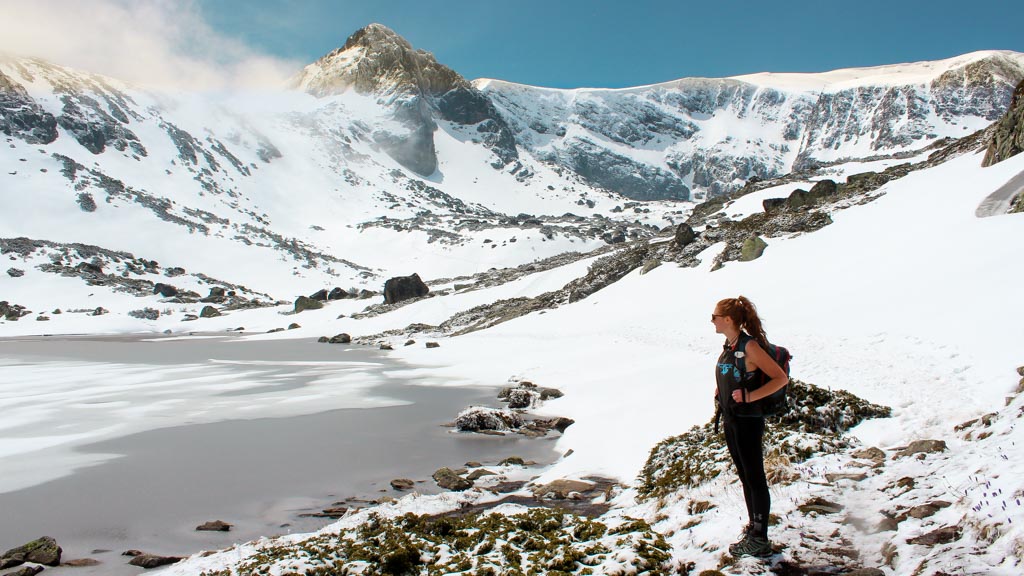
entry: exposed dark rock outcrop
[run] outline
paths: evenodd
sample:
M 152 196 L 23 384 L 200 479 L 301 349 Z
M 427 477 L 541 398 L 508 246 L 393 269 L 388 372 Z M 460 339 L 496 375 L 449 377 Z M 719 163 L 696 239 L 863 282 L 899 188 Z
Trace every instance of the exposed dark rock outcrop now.
M 1017 86 L 1013 93 L 1009 108 L 1005 116 L 996 123 L 995 130 L 988 145 L 982 166 L 990 166 L 1024 151 L 1024 79 Z
M 386 304 L 393 304 L 413 298 L 417 298 L 425 296 L 429 293 L 429 288 L 421 279 L 418 274 L 415 273 L 409 276 L 395 277 L 387 280 L 384 287 L 384 300 Z
M 50 566 L 59 566 L 63 550 L 52 537 L 44 536 L 22 546 L 11 549 L 0 555 L 0 569 L 17 566 L 23 563 L 28 562 Z

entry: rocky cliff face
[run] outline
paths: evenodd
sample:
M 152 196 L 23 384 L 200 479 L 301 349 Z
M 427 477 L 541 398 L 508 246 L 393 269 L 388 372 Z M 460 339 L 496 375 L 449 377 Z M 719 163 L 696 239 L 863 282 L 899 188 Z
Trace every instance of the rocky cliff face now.
M 1003 118 L 996 124 L 993 136 L 988 146 L 983 162 L 983 166 L 990 166 L 1024 151 L 1024 80 L 1016 88 L 1013 93 L 1009 109 Z
M 437 119 L 475 128 L 478 137 L 495 155 L 495 168 L 502 168 L 519 157 L 511 132 L 488 98 L 456 72 L 437 62 L 432 54 L 414 48 L 403 38 L 383 25 L 372 24 L 351 35 L 345 44 L 304 69 L 293 81 L 293 86 L 319 97 L 325 97 L 351 90 L 376 97 L 379 103 L 388 109 L 403 129 L 376 130 L 372 137 L 390 156 L 407 168 L 421 175 L 430 175 L 437 169 L 437 159 L 433 136 Z
M 761 74 L 730 79 L 686 79 L 652 86 L 620 90 L 552 90 L 489 80 L 477 81 L 478 86 L 495 104 L 515 134 L 516 142 L 542 160 L 573 170 L 590 183 L 636 199 L 687 198 L 690 193 L 717 195 L 736 189 L 751 177 L 767 178 L 850 159 L 900 154 L 924 148 L 942 138 L 963 136 L 984 127 L 1003 115 L 1014 87 L 1024 76 L 1024 54 L 1009 52 L 980 52 L 944 61 L 816 74 L 786 75 Z

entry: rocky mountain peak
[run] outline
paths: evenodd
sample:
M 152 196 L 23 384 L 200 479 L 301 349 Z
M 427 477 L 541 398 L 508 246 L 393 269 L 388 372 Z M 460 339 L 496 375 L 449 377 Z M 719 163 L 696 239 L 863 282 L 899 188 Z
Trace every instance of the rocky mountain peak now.
M 304 69 L 293 82 L 295 86 L 319 97 L 341 93 L 351 88 L 362 94 L 402 94 L 439 96 L 454 88 L 468 86 L 468 82 L 453 70 L 439 63 L 431 53 L 414 49 L 408 41 L 389 28 L 380 24 L 371 24 L 352 34 L 343 45 Z
M 475 126 L 475 136 L 496 155 L 492 166 L 499 170 L 519 158 L 514 137 L 490 100 L 454 70 L 439 63 L 431 53 L 413 48 L 409 42 L 392 30 L 380 24 L 371 24 L 351 35 L 342 46 L 305 68 L 292 82 L 294 87 L 318 97 L 341 94 L 351 89 L 359 93 L 377 96 L 381 104 L 389 108 L 392 116 L 405 128 L 396 132 L 377 131 L 373 136 L 377 144 L 402 165 L 420 175 L 430 175 L 436 170 L 437 162 L 433 138 L 436 118 L 465 126 Z

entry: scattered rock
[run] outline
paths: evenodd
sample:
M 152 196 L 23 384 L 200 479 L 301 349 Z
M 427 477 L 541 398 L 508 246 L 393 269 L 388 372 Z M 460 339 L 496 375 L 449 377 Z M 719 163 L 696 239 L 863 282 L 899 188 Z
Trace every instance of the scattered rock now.
M 320 309 L 324 306 L 322 302 L 305 296 L 299 296 L 294 303 L 294 313 L 299 313 L 308 310 Z
M 745 240 L 742 245 L 739 260 L 743 262 L 755 260 L 761 256 L 768 245 L 763 239 L 758 236 L 753 236 Z
M 50 566 L 56 566 L 60 564 L 62 549 L 52 537 L 44 536 L 19 547 L 6 551 L 0 558 L 0 569 L 15 566 L 28 562 Z
M 333 300 L 344 299 L 349 297 L 349 293 L 339 287 L 334 287 L 328 295 L 328 300 Z
M 220 531 L 225 532 L 230 531 L 233 525 L 227 523 L 220 520 L 210 521 L 196 527 L 196 531 Z
M 884 463 L 885 459 L 885 453 L 877 447 L 870 447 L 855 451 L 850 455 L 854 458 L 868 460 L 876 464 Z
M 205 318 L 209 318 L 221 316 L 221 313 L 214 307 L 209 305 L 202 308 L 200 312 L 200 317 Z
M 172 564 L 179 562 L 184 559 L 183 557 L 161 556 L 144 553 L 134 557 L 129 563 L 134 566 L 150 569 Z
M 833 514 L 838 513 L 844 510 L 844 506 L 831 502 L 819 497 L 814 497 L 798 507 L 799 510 L 806 515 L 812 512 L 820 514 Z
M 439 348 L 440 344 L 436 342 L 427 342 L 426 344 L 426 348 Z
M 692 227 L 689 224 L 684 223 L 677 225 L 673 240 L 680 247 L 684 247 L 692 243 L 696 240 L 696 234 Z
M 908 518 L 922 519 L 932 516 L 942 509 L 951 506 L 949 502 L 937 500 L 926 504 L 916 506 L 911 508 L 901 515 L 897 517 L 897 521 L 901 522 Z
M 867 478 L 867 474 L 863 473 L 825 473 L 826 480 L 830 483 L 834 483 L 841 480 L 851 480 L 857 482 L 861 481 Z
M 193 314 L 185 314 L 183 318 L 183 321 L 193 321 L 198 320 L 199 317 Z
M 413 480 L 409 479 L 399 478 L 401 479 L 393 479 L 390 483 L 391 487 L 396 490 L 409 490 L 413 488 L 415 484 Z
M 69 561 L 63 562 L 60 566 L 75 567 L 88 567 L 95 566 L 101 564 L 101 562 L 97 560 L 90 558 L 86 558 L 82 559 L 77 559 Z
M 958 526 L 946 526 L 906 541 L 911 544 L 930 546 L 949 543 L 960 538 L 961 530 Z
M 503 494 L 521 491 L 526 484 L 526 481 L 505 481 L 497 484 L 490 488 L 491 491 Z
M 280 328 L 276 328 L 268 330 L 267 333 L 276 333 L 286 331 L 284 330 L 286 329 L 278 327 Z
M 97 308 L 93 310 L 90 314 L 92 316 L 100 316 L 109 313 L 109 311 L 102 307 L 97 307 Z
M 177 288 L 171 285 L 162 283 L 156 283 L 153 288 L 153 294 L 159 294 L 165 298 L 170 298 L 178 295 L 179 292 Z
M 441 468 L 435 472 L 432 476 L 438 486 L 447 490 L 459 491 L 463 491 L 472 487 L 473 482 L 459 476 L 449 468 Z
M 523 409 L 531 407 L 534 403 L 535 399 L 539 398 L 539 394 L 531 390 L 519 388 L 521 389 L 512 389 L 507 396 L 508 407 L 512 409 Z
M 473 406 L 462 411 L 455 419 L 455 426 L 461 431 L 478 432 L 487 430 L 502 431 L 519 428 L 523 425 L 523 421 L 519 414 L 511 411 L 477 406 Z
M 393 348 L 391 345 L 384 343 L 383 342 L 380 346 L 380 350 L 393 350 Z
M 221 287 L 211 287 L 210 292 L 208 296 L 199 300 L 202 303 L 219 303 L 223 302 L 226 298 L 225 288 Z
M 945 451 L 947 448 L 945 441 L 939 440 L 918 440 L 913 442 L 908 446 L 897 452 L 893 458 L 904 457 L 919 454 L 935 453 Z
M 351 343 L 352 338 L 349 334 L 345 333 L 341 333 L 329 338 L 328 342 L 332 344 L 347 344 Z
M 487 476 L 495 475 L 497 474 L 486 469 L 480 469 L 472 471 L 466 478 L 471 481 L 475 481 L 482 477 Z
M 7 270 L 7 274 L 11 277 L 15 278 L 24 276 L 24 271 L 13 267 Z
M 526 464 L 523 458 L 517 456 L 513 456 L 504 459 L 499 462 L 499 466 L 525 466 Z
M 297 323 L 291 323 L 287 328 L 288 330 L 292 330 L 301 328 L 301 326 Z
M 328 300 L 328 293 L 326 289 L 322 289 L 309 296 L 310 299 L 322 302 Z
M 416 343 L 415 340 L 410 339 L 405 342 L 404 346 L 408 346 L 413 345 Z
M 545 498 L 562 500 L 567 499 L 574 494 L 582 494 L 590 491 L 595 488 L 595 484 L 578 480 L 564 479 L 560 479 L 538 487 L 533 488 L 534 496 L 539 499 Z
M 322 336 L 318 338 L 317 342 L 320 343 L 329 343 L 330 339 L 329 338 L 325 336 Z
M 691 501 L 688 506 L 688 513 L 692 515 L 697 515 L 702 514 L 714 508 L 714 505 L 707 501 Z
M 429 293 L 429 289 L 426 284 L 422 281 L 418 274 L 415 273 L 410 276 L 392 278 L 386 281 L 384 288 L 384 302 L 387 304 L 392 304 L 413 298 L 423 297 Z

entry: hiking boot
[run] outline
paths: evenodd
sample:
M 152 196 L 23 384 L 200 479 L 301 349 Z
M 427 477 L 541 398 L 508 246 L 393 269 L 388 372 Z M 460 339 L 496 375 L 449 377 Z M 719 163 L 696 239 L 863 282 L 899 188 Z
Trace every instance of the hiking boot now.
M 738 542 L 729 547 L 731 555 L 736 557 L 743 556 L 752 556 L 762 558 L 770 556 L 774 553 L 768 539 L 757 535 L 749 534 Z

